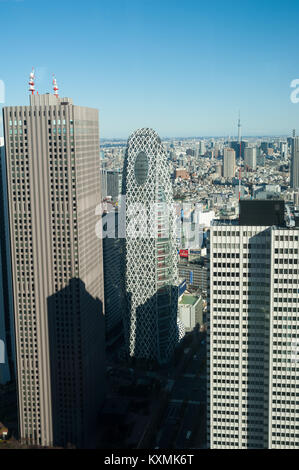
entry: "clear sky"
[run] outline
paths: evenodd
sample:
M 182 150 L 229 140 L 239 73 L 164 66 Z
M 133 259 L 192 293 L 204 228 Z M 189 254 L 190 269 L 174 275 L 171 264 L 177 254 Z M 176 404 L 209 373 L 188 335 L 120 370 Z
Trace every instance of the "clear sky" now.
M 52 92 L 52 72 L 56 74 L 61 95 L 72 97 L 75 104 L 96 107 L 100 112 L 100 133 L 103 138 L 118 137 L 127 138 L 130 133 L 140 127 L 153 127 L 162 136 L 186 136 L 235 135 L 239 108 L 240 109 L 244 135 L 290 134 L 293 127 L 299 129 L 299 105 L 290 102 L 291 81 L 299 77 L 299 0 L 121 0 L 29 0 L 0 0 L 0 27 L 1 37 L 0 60 L 0 79 L 6 83 L 5 105 L 28 104 L 28 78 L 32 66 L 36 67 L 38 93 Z

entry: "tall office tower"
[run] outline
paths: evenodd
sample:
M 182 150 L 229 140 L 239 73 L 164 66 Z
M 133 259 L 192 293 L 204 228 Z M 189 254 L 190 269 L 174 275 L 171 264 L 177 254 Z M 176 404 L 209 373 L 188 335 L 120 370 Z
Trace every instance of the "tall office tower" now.
M 292 154 L 291 163 L 290 180 L 290 184 L 291 188 L 295 189 L 299 189 L 299 137 L 295 137 L 293 140 L 292 145 Z
M 95 233 L 95 209 L 101 197 L 100 185 L 98 111 L 90 108 L 74 106 L 71 99 L 47 95 L 30 95 L 30 106 L 12 106 L 3 108 L 6 152 L 12 267 L 16 341 L 20 437 L 34 443 L 45 445 L 66 445 L 69 441 L 78 447 L 88 447 L 94 444 L 97 414 L 101 407 L 104 395 L 104 339 L 102 245 Z
M 264 166 L 265 164 L 265 157 L 263 152 L 259 146 L 257 149 L 256 160 L 256 164 L 260 166 Z
M 208 318 L 208 366 L 209 370 L 208 391 L 208 446 L 214 448 L 299 448 L 299 434 L 296 429 L 299 417 L 297 382 L 299 378 L 298 329 L 298 320 L 297 316 L 299 296 L 297 287 L 299 278 L 298 269 L 299 230 L 274 226 L 219 224 L 211 227 L 209 245 L 210 267 L 210 280 Z
M 201 156 L 205 155 L 206 151 L 206 146 L 204 141 L 200 141 L 199 146 L 199 155 Z
M 166 363 L 171 357 L 178 340 L 179 333 L 177 324 L 178 302 L 178 284 L 175 218 L 172 189 L 166 153 L 159 137 L 155 131 L 151 129 L 144 128 L 138 130 L 129 137 L 124 164 L 123 181 L 123 193 L 126 199 L 125 268 L 125 283 L 127 306 L 124 320 L 126 345 L 129 356 L 139 359 L 155 360 L 159 363 Z
M 234 150 L 230 148 L 226 148 L 224 149 L 223 168 L 223 176 L 226 178 L 232 178 L 235 176 L 236 166 L 236 155 Z
M 288 146 L 287 142 L 281 141 L 280 143 L 280 147 L 281 157 L 285 160 L 287 160 L 288 152 Z
M 117 201 L 120 193 L 119 192 L 119 184 L 120 174 L 119 170 L 107 170 L 107 195 L 111 197 L 113 201 Z
M 246 147 L 244 150 L 244 165 L 253 170 L 256 170 L 256 164 L 257 156 L 256 147 Z
M 262 140 L 260 147 L 263 152 L 266 153 L 268 152 L 269 144 L 269 142 L 263 141 Z
M 107 193 L 107 170 L 103 168 L 102 167 L 100 171 L 101 177 L 101 195 L 102 199 L 104 199 L 106 198 L 108 194 Z
M 15 380 L 15 349 L 14 324 L 13 303 L 11 277 L 11 265 L 9 239 L 8 205 L 7 196 L 7 185 L 4 142 L 0 141 L 0 338 L 4 354 L 4 357 L 0 358 L 0 385 Z

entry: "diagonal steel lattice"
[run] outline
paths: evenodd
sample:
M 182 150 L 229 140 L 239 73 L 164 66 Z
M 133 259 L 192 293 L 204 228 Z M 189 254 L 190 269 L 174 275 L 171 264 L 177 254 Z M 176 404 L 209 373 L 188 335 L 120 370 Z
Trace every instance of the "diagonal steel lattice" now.
M 184 334 L 184 326 L 177 320 L 178 308 L 178 273 L 177 266 L 176 217 L 174 208 L 172 188 L 166 152 L 157 133 L 153 129 L 143 128 L 133 133 L 128 140 L 124 163 L 123 180 L 123 193 L 126 197 L 126 231 L 124 255 L 124 274 L 126 301 L 126 309 L 124 313 L 124 323 L 127 351 L 129 356 L 141 359 L 155 360 L 162 364 L 169 361 L 176 345 Z

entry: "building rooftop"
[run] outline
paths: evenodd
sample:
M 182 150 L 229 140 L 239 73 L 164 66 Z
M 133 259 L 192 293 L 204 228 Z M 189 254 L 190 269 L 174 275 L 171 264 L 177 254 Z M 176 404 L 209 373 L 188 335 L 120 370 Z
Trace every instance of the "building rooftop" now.
M 195 305 L 198 299 L 198 297 L 191 295 L 183 295 L 179 302 L 179 304 L 184 305 Z

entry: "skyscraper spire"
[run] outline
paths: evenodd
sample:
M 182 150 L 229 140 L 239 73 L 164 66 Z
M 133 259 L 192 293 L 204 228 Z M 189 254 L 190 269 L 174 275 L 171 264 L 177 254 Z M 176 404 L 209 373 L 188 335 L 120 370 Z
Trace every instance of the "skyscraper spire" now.
M 238 125 L 238 142 L 241 143 L 241 123 L 240 116 L 240 112 L 239 110 Z

